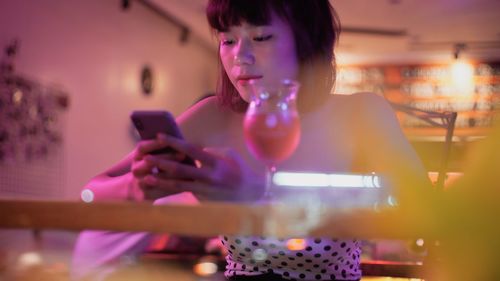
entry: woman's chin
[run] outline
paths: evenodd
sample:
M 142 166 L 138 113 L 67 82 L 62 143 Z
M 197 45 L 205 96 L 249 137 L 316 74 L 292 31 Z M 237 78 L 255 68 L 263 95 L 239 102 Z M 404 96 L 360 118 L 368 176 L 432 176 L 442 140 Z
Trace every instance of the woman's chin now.
M 243 89 L 240 87 L 238 87 L 237 90 L 240 96 L 245 102 L 250 103 L 251 98 L 251 90 L 249 89 Z

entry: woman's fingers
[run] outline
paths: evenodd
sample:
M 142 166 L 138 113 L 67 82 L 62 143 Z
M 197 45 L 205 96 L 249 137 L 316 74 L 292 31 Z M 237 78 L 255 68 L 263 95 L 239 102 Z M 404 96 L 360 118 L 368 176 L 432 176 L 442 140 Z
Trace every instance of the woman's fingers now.
M 149 155 L 145 157 L 145 162 L 152 167 L 157 167 L 159 171 L 158 176 L 165 178 L 170 178 L 200 180 L 209 180 L 209 172 L 205 169 L 198 168 L 194 166 L 184 164 L 168 159 Z
M 151 139 L 153 140 L 144 140 L 139 142 L 137 146 L 137 152 L 134 158 L 134 160 L 139 160 L 146 155 L 149 154 L 154 151 L 157 150 L 167 147 L 168 145 L 164 142 L 160 140 L 156 139 Z
M 148 162 L 143 159 L 141 160 L 135 161 L 132 165 L 131 171 L 134 176 L 137 177 L 142 177 L 148 174 L 154 173 L 158 173 L 160 169 L 156 166 L 155 166 L 153 162 Z M 162 155 L 160 156 L 154 156 L 162 159 L 175 160 L 179 157 L 175 155 Z
M 149 163 L 145 161 L 141 160 L 134 163 L 133 164 L 131 170 L 131 171 L 135 178 L 136 177 L 142 177 L 148 174 L 150 174 L 154 166 L 153 166 Z
M 215 161 L 214 157 L 211 154 L 207 153 L 201 148 L 195 145 L 189 143 L 181 139 L 163 134 L 158 134 L 158 140 L 166 145 L 171 147 L 178 152 L 184 154 L 205 164 L 212 165 Z
M 174 159 L 179 160 L 183 160 L 184 155 L 199 161 L 203 164 L 208 165 L 213 165 L 217 161 L 215 155 L 208 153 L 202 148 L 187 142 L 182 139 L 164 134 L 158 134 L 158 138 L 151 140 L 145 140 L 140 142 L 137 146 L 137 152 L 134 160 L 141 160 L 145 156 L 153 151 L 167 147 L 171 147 L 175 152 L 171 154 L 174 155 Z

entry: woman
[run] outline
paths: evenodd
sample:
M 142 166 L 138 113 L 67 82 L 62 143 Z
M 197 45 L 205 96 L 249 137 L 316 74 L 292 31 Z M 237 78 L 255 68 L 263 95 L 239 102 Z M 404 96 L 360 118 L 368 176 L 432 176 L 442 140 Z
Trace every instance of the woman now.
M 358 94 L 347 96 L 331 95 L 335 73 L 334 46 L 339 34 L 339 22 L 335 12 L 327 0 L 258 0 L 210 0 L 207 9 L 207 17 L 219 40 L 220 76 L 217 89 L 217 96 L 201 101 L 180 116 L 177 120 L 185 137 L 185 141 L 161 135 L 155 140 L 140 142 L 135 150 L 122 162 L 91 181 L 85 188 L 92 190 L 96 200 L 123 199 L 133 196 L 137 200 L 155 200 L 161 198 L 173 198 L 186 190 L 200 200 L 255 201 L 263 195 L 264 167 L 246 151 L 242 128 L 244 113 L 249 101 L 251 81 L 266 83 L 286 78 L 299 80 L 302 84 L 298 100 L 302 131 L 301 141 L 295 153 L 278 168 L 285 170 L 329 172 L 368 172 L 375 171 L 387 174 L 394 186 L 400 186 L 405 180 L 424 183 L 424 170 L 403 135 L 392 111 L 384 99 L 372 94 Z M 306 248 L 301 252 L 287 250 L 284 240 L 250 237 L 224 237 L 221 241 L 228 250 L 226 276 L 231 280 L 331 280 L 358 280 L 362 277 L 359 268 L 360 249 L 358 241 L 321 238 L 308 239 Z M 168 145 L 199 162 L 197 167 L 180 164 L 178 156 L 152 156 L 150 152 Z M 124 253 L 138 251 L 147 245 L 148 235 L 115 234 L 122 235 Z M 269 252 L 266 260 L 254 261 L 248 253 L 258 247 Z M 77 247 L 77 260 L 81 251 L 85 247 Z M 400 193 L 400 200 L 405 201 L 405 193 Z M 81 237 L 80 244 L 88 238 Z M 154 166 L 159 173 L 152 173 Z

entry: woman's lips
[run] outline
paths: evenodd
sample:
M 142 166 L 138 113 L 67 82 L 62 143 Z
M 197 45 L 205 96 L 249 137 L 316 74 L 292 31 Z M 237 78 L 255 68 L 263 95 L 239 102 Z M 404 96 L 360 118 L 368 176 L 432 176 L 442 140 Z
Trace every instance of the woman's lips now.
M 254 80 L 260 79 L 263 77 L 261 76 L 239 76 L 241 77 L 237 77 L 237 83 L 242 86 L 246 86 L 250 85 L 250 82 Z

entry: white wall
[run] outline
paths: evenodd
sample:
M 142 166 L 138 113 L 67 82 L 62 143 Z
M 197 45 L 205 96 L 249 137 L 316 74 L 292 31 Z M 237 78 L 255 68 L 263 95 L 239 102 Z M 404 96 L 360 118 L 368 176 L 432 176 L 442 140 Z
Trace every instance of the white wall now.
M 65 191 L 61 198 L 76 199 L 82 185 L 92 176 L 108 167 L 125 155 L 133 146 L 130 130 L 129 112 L 134 109 L 165 108 L 177 115 L 187 108 L 195 99 L 214 88 L 217 67 L 215 51 L 198 42 L 194 37 L 184 46 L 178 41 L 179 29 L 133 0 L 130 11 L 122 11 L 120 0 L 77 0 L 73 1 L 55 0 L 34 1 L 30 0 L 0 0 L 0 48 L 4 48 L 12 39 L 20 39 L 20 48 L 15 62 L 16 72 L 46 84 L 57 83 L 70 94 L 70 108 L 64 113 L 65 135 Z M 154 93 L 148 97 L 142 95 L 139 84 L 140 72 L 144 64 L 149 64 L 154 71 L 155 85 Z

